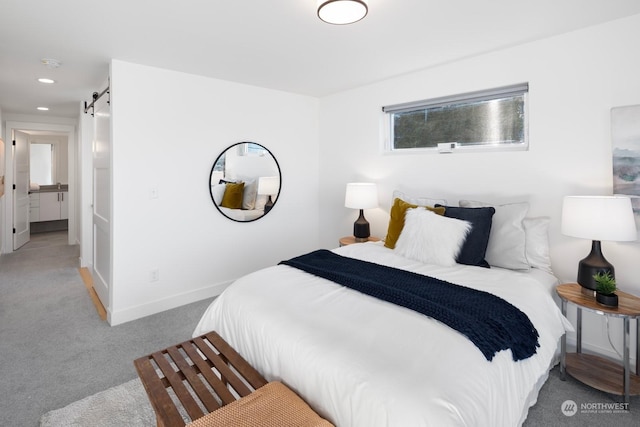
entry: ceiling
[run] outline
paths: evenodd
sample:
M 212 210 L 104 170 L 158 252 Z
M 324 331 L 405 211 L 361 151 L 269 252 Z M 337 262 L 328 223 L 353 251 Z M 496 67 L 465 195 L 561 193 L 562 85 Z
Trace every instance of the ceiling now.
M 110 59 L 115 59 L 280 90 L 319 97 L 413 71 L 640 13 L 640 0 L 539 0 L 535 1 L 489 0 L 369 0 L 369 13 L 361 22 L 344 26 L 328 25 L 316 17 L 316 0 L 136 0 L 55 0 L 0 0 L 0 108 L 3 114 L 22 114 L 77 118 L 80 103 L 91 100 L 91 95 L 107 79 Z M 58 59 L 62 66 L 50 70 L 40 62 L 44 58 Z M 37 77 L 48 77 L 57 81 L 52 85 L 37 83 Z M 48 112 L 36 111 L 37 106 L 49 106 Z

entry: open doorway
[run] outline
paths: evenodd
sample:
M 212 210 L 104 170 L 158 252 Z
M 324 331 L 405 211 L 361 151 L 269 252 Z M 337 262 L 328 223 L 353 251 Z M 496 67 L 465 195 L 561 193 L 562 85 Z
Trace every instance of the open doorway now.
M 61 236 L 63 231 L 68 233 L 69 205 L 68 143 L 68 136 L 64 134 L 40 132 L 29 132 L 29 174 L 30 178 L 29 195 L 30 207 L 29 211 L 30 231 L 31 237 L 35 234 L 56 232 L 55 236 Z
M 5 183 L 7 188 L 13 190 L 6 193 L 4 222 L 3 226 L 3 253 L 10 253 L 28 242 L 32 233 L 61 232 L 65 232 L 68 245 L 77 243 L 77 235 L 75 229 L 75 148 L 73 142 L 75 138 L 75 126 L 35 123 L 7 122 L 6 135 L 11 144 L 6 151 L 6 172 Z M 34 155 L 31 159 L 32 147 Z M 31 167 L 33 161 L 33 175 Z

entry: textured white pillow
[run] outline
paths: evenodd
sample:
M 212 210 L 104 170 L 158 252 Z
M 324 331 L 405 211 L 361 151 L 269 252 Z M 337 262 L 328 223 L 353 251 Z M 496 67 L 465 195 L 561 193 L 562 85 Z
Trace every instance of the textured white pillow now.
M 551 220 L 547 217 L 540 217 L 536 218 L 525 218 L 523 222 L 526 238 L 526 257 L 531 267 L 540 269 L 552 274 L 548 238 L 548 227 Z
M 254 209 L 257 210 L 264 210 L 265 206 L 268 201 L 268 196 L 266 195 L 257 195 L 256 198 Z M 272 195 L 272 201 L 275 202 L 275 200 Z
M 215 203 L 218 207 L 221 204 L 224 194 L 226 188 L 226 184 L 214 184 L 212 187 L 212 195 Z
M 255 208 L 257 193 L 258 179 L 251 179 L 249 180 L 244 180 L 245 184 L 243 194 L 242 209 L 251 210 Z
M 405 216 L 405 225 L 399 237 L 394 250 L 402 256 L 429 264 L 434 264 L 444 266 L 455 266 L 457 256 L 460 251 L 468 233 L 471 229 L 471 224 L 465 221 L 438 215 L 421 207 L 413 209 L 407 209 Z
M 490 233 L 485 259 L 492 266 L 518 270 L 528 270 L 530 266 L 526 256 L 526 238 L 523 224 L 523 220 L 528 212 L 529 206 L 527 202 L 498 205 L 482 202 L 463 200 L 459 200 L 459 207 L 494 207 L 496 211 L 492 219 L 492 227 Z
M 395 199 L 398 198 L 406 202 L 414 205 L 423 206 L 429 206 L 433 207 L 437 204 L 446 205 L 446 200 L 442 199 L 437 199 L 425 197 L 409 197 L 404 193 L 394 189 L 392 196 L 391 202 L 391 206 L 393 206 Z

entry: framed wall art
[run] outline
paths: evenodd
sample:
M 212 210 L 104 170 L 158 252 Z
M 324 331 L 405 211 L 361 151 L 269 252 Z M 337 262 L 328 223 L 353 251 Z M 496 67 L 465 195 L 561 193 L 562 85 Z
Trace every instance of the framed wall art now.
M 613 193 L 631 196 L 632 203 L 638 230 L 640 230 L 640 105 L 611 108 L 611 117 L 613 176 Z

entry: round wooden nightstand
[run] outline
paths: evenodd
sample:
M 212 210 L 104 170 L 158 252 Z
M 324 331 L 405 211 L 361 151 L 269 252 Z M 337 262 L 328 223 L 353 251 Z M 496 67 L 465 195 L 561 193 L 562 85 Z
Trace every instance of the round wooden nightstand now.
M 577 306 L 576 353 L 566 354 L 566 333 L 562 336 L 561 345 L 561 379 L 565 379 L 566 373 L 585 384 L 597 389 L 613 394 L 622 395 L 625 403 L 629 403 L 629 395 L 640 395 L 640 298 L 630 294 L 617 290 L 619 301 L 618 307 L 607 307 L 597 303 L 595 297 L 583 293 L 580 285 L 576 283 L 561 284 L 556 287 L 557 293 L 561 299 L 563 315 L 566 315 L 567 303 L 571 303 Z M 582 309 L 601 315 L 613 317 L 620 317 L 624 320 L 623 335 L 623 355 L 622 366 L 605 358 L 589 354 L 582 353 Z M 637 340 L 636 357 L 636 374 L 631 373 L 630 362 L 630 319 L 636 319 Z
M 356 241 L 356 240 L 354 236 L 346 236 L 339 239 L 339 245 L 342 246 L 346 246 L 352 244 L 359 243 L 363 243 Z M 367 241 L 372 242 L 377 242 L 381 240 L 381 239 L 376 237 L 370 236 Z

